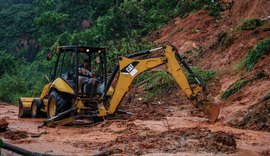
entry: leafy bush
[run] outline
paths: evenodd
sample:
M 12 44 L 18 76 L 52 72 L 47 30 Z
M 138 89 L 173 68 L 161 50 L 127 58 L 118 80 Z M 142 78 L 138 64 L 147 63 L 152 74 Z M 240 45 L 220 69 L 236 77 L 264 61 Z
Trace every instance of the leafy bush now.
M 17 60 L 15 57 L 8 53 L 4 51 L 0 51 L 0 78 L 5 74 L 10 73 L 15 74 L 17 70 L 17 69 L 20 65 L 21 64 L 23 63 L 23 60 Z
M 1 89 L 0 96 L 0 101 L 10 102 L 13 103 L 17 103 L 20 96 L 29 96 L 34 97 L 39 95 L 43 86 L 46 82 L 45 83 L 45 78 L 41 73 L 37 71 L 39 69 L 37 69 L 33 71 L 26 71 L 22 69 L 23 72 L 17 72 L 19 73 L 13 75 L 7 74 L 3 75 L 1 79 L 0 80 L 0 91 Z M 23 73 L 25 72 L 29 72 L 27 74 Z
M 0 101 L 10 102 L 15 103 L 17 103 L 19 97 L 22 96 L 38 96 L 40 93 L 43 86 L 46 82 L 46 80 L 42 73 L 50 73 L 48 72 L 51 68 L 51 65 L 42 58 L 41 60 L 37 58 L 37 61 L 36 61 L 32 63 L 28 63 L 23 60 L 16 58 L 10 55 L 5 52 L 0 52 L 0 63 L 1 67 L 0 74 Z
M 262 25 L 263 23 L 263 21 L 259 19 L 246 19 L 246 21 L 245 19 L 237 29 L 241 31 L 250 30 L 252 30 Z
M 151 79 L 149 80 L 145 86 L 145 90 L 149 92 L 148 93 L 146 97 L 147 99 L 151 99 L 152 98 L 158 94 L 163 93 L 167 91 L 173 86 L 175 85 L 174 79 L 166 72 L 164 71 L 158 71 L 151 75 Z
M 211 5 L 212 4 L 211 0 L 195 0 L 191 1 L 187 0 L 182 0 L 178 1 L 178 2 L 174 11 L 174 13 L 180 16 L 181 17 L 183 17 L 192 12 L 194 12 L 203 8 L 208 5 Z
M 210 70 L 204 70 L 198 67 L 191 67 L 191 68 L 193 72 L 203 84 L 207 84 L 211 79 L 215 77 L 215 72 Z M 192 84 L 196 83 L 196 81 L 190 76 L 191 75 L 187 73 L 187 70 L 185 73 L 187 76 L 189 83 Z
M 248 71 L 252 69 L 260 58 L 268 53 L 270 53 L 270 37 L 269 37 L 265 39 L 260 41 L 254 48 L 250 50 L 248 54 L 238 65 L 238 69 L 240 69 L 244 68 L 245 71 Z
M 262 71 L 257 72 L 254 76 L 253 76 L 249 78 L 238 80 L 231 85 L 230 85 L 228 89 L 221 94 L 221 99 L 225 99 L 229 98 L 232 95 L 238 92 L 239 91 L 249 83 L 257 79 L 262 78 L 268 76 Z
M 147 71 L 143 73 L 138 76 L 134 81 L 134 83 L 135 85 L 140 83 L 151 78 L 151 76 L 155 73 L 152 71 Z
M 270 92 L 263 97 L 263 101 L 266 101 L 270 99 Z
M 226 91 L 222 93 L 221 97 L 222 99 L 226 99 L 232 95 L 239 91 L 250 82 L 254 79 L 245 79 L 243 80 L 239 80 L 233 83 Z
M 221 40 L 220 44 L 225 47 L 227 48 L 232 45 L 235 39 L 235 34 L 232 32 L 228 33 L 230 34 L 225 34 L 223 38 Z
M 220 7 L 219 3 L 215 3 L 213 4 L 208 6 L 206 9 L 209 10 L 208 15 L 214 17 L 220 16 L 219 15 L 222 10 L 221 5 Z
M 151 72 L 144 75 L 145 76 L 149 78 L 145 86 L 145 90 L 148 91 L 147 98 L 150 99 L 157 95 L 157 94 L 164 93 L 174 86 L 178 85 L 177 84 L 172 76 L 165 71 L 158 71 L 154 72 Z M 192 70 L 198 78 L 204 84 L 208 83 L 214 76 L 216 72 L 203 70 L 197 67 L 192 67 Z M 192 84 L 196 83 L 194 79 L 186 72 L 185 73 L 190 84 Z
M 47 11 L 43 13 L 40 16 L 40 17 L 35 18 L 34 22 L 38 25 L 45 26 L 49 25 L 58 26 L 62 24 L 64 24 L 65 20 L 66 22 L 68 18 L 68 15 L 62 13 L 58 13 L 53 11 Z

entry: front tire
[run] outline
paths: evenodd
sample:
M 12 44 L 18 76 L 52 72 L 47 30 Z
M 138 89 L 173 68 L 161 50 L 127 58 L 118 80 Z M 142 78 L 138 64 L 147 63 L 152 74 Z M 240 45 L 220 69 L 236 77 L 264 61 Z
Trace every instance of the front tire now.
M 71 98 L 66 94 L 61 94 L 57 91 L 52 91 L 50 94 L 48 102 L 47 116 L 48 118 L 49 119 L 71 108 Z M 64 116 L 63 118 L 67 117 L 68 116 Z
M 40 111 L 41 105 L 40 100 L 35 99 L 32 101 L 31 108 L 31 117 L 33 118 L 37 118 L 41 117 L 41 113 L 43 112 Z

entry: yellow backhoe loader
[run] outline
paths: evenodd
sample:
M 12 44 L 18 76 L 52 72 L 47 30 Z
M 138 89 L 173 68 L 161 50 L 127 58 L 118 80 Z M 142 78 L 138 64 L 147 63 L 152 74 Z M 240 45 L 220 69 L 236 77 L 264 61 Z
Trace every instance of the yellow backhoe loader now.
M 137 76 L 146 71 L 162 65 L 166 66 L 167 71 L 175 80 L 187 97 L 195 107 L 202 111 L 209 120 L 210 123 L 215 123 L 219 115 L 220 109 L 217 105 L 208 101 L 205 96 L 198 96 L 203 93 L 205 89 L 203 85 L 183 59 L 179 54 L 177 49 L 168 42 L 164 42 L 161 46 L 154 49 L 137 52 L 119 57 L 119 61 L 117 66 L 109 76 L 107 74 L 106 50 L 103 48 L 95 48 L 87 46 L 61 46 L 57 48 L 57 56 L 54 70 L 49 83 L 45 85 L 41 93 L 40 97 L 32 98 L 21 97 L 19 101 L 19 117 L 47 117 L 44 123 L 49 126 L 56 125 L 63 125 L 74 122 L 79 119 L 96 119 L 105 118 L 113 115 L 117 112 L 122 112 L 118 108 L 125 95 L 129 90 L 132 83 Z M 79 72 L 78 65 L 85 59 L 90 60 L 90 69 L 97 72 L 95 78 L 96 82 L 94 86 L 86 82 L 79 86 Z M 197 84 L 190 85 L 184 72 L 182 67 L 184 67 L 187 71 L 195 80 Z M 159 52 L 160 56 L 150 57 L 154 52 Z M 111 83 L 117 79 L 116 86 Z M 142 56 L 145 57 L 142 59 L 135 59 Z

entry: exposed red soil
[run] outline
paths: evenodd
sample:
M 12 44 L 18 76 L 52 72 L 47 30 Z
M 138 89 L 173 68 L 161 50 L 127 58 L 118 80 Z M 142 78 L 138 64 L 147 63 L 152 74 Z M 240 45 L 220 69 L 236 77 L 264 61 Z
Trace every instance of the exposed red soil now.
M 269 5 L 270 7 L 270 1 L 266 0 L 234 0 L 234 4 L 229 15 L 230 16 L 230 20 L 234 23 L 237 23 L 242 21 L 242 19 L 247 18 L 263 18 L 269 16 L 270 10 Z

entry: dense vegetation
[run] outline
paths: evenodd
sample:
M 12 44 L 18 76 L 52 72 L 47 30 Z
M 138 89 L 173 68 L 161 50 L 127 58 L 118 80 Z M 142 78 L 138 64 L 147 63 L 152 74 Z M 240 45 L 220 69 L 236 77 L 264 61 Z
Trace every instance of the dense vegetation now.
M 157 94 L 164 93 L 168 92 L 172 87 L 178 86 L 175 80 L 171 75 L 164 71 L 149 71 L 140 75 L 135 82 L 136 83 L 141 83 L 145 81 L 144 89 L 149 93 L 145 94 L 147 99 L 151 99 L 155 97 Z M 206 85 L 210 80 L 214 78 L 216 72 L 212 71 L 203 70 L 197 67 L 192 67 L 192 70 L 194 73 L 202 83 L 204 85 Z M 190 84 L 196 84 L 196 82 L 194 78 L 186 71 L 185 70 L 185 75 L 187 75 L 187 78 Z
M 247 56 L 242 59 L 238 66 L 239 69 L 244 68 L 245 71 L 250 71 L 255 65 L 258 61 L 260 59 L 264 56 L 270 52 L 270 37 L 269 37 L 260 41 L 254 48 L 250 50 Z
M 151 44 L 146 40 L 142 38 L 167 23 L 172 19 L 178 16 L 182 17 L 194 11 L 213 4 L 210 0 L 195 0 L 191 1 L 187 0 L 120 0 L 111 1 L 107 0 L 76 0 L 72 1 L 56 0 L 2 0 L 0 3 L 0 33 L 1 37 L 0 42 L 0 101 L 15 102 L 19 96 L 36 96 L 46 82 L 44 74 L 50 75 L 51 68 L 51 63 L 45 60 L 46 52 L 53 51 L 59 45 L 70 45 L 74 44 L 106 47 L 109 51 L 108 60 L 111 68 L 114 66 L 118 55 L 151 47 Z
M 267 74 L 263 71 L 259 71 L 254 75 L 252 76 L 247 78 L 243 78 L 236 81 L 232 84 L 230 85 L 228 89 L 224 91 L 221 95 L 221 99 L 227 99 L 231 96 L 235 94 L 250 83 L 254 81 L 255 80 L 262 78 L 267 77 Z M 263 98 L 267 99 L 268 98 L 267 96 L 269 95 L 267 95 Z
M 241 31 L 249 30 L 253 30 L 257 27 L 261 26 L 263 23 L 264 22 L 260 19 L 246 19 L 246 21 L 245 19 L 237 29 Z

